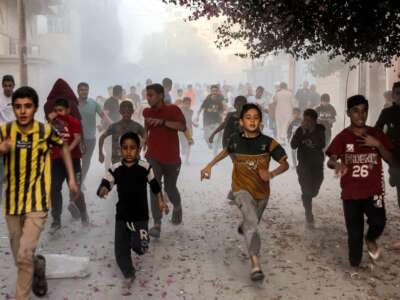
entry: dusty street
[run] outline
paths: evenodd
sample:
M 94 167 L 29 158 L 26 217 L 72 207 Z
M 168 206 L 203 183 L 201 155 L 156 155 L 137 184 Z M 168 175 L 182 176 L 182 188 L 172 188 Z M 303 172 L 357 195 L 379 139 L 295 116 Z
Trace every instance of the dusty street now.
M 90 256 L 90 276 L 84 279 L 50 280 L 48 299 L 227 299 L 308 299 L 400 299 L 400 254 L 386 249 L 392 239 L 400 237 L 400 212 L 394 197 L 394 190 L 387 185 L 387 203 L 388 221 L 384 236 L 379 242 L 385 247 L 383 260 L 372 270 L 365 252 L 363 268 L 357 275 L 348 266 L 346 236 L 340 198 L 339 183 L 330 170 L 325 170 L 325 180 L 320 193 L 314 202 L 317 229 L 310 231 L 305 229 L 303 208 L 301 203 L 296 173 L 293 169 L 273 180 L 271 198 L 260 226 L 262 234 L 262 259 L 266 280 L 261 284 L 253 284 L 249 278 L 250 268 L 243 241 L 236 231 L 240 215 L 236 207 L 230 205 L 226 197 L 229 188 L 231 167 L 229 158 L 214 169 L 211 181 L 200 183 L 200 169 L 211 155 L 199 140 L 194 149 L 192 165 L 183 167 L 179 182 L 184 205 L 184 223 L 176 228 L 165 217 L 160 240 L 152 240 L 149 253 L 142 257 L 134 257 L 138 277 L 131 291 L 132 295 L 124 298 L 121 294 L 122 275 L 116 265 L 113 252 L 115 193 L 106 200 L 97 199 L 95 192 L 103 174 L 103 167 L 96 163 L 90 173 L 86 194 L 92 224 L 89 229 L 82 229 L 80 223 L 73 223 L 66 209 L 63 216 L 63 229 L 55 236 L 50 236 L 47 231 L 43 233 L 39 253 L 59 253 L 80 256 Z M 13 299 L 16 274 L 6 236 L 4 218 L 0 220 L 0 257 L 0 299 Z

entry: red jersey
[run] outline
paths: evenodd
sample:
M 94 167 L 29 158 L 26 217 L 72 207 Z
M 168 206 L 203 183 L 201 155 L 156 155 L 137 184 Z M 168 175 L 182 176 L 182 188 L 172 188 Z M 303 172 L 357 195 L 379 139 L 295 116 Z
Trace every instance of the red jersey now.
M 353 133 L 350 128 L 347 128 L 337 135 L 327 149 L 326 153 L 329 157 L 335 155 L 345 164 L 348 169 L 346 174 L 341 179 L 342 199 L 347 200 L 353 200 L 364 199 L 376 196 L 383 196 L 384 192 L 384 179 L 382 165 L 382 158 L 379 152 L 376 148 L 364 146 L 361 138 Z M 393 147 L 390 141 L 382 131 L 371 127 L 367 127 L 367 133 L 379 140 L 386 149 L 391 150 Z
M 69 145 L 73 142 L 74 138 L 74 134 L 82 134 L 81 124 L 79 120 L 75 118 L 70 115 L 65 115 L 63 116 L 59 115 L 52 123 L 52 124 L 61 137 L 63 141 Z M 71 152 L 72 159 L 81 159 L 82 155 L 81 153 L 79 143 Z M 57 159 L 61 158 L 61 147 L 56 147 L 52 149 L 52 159 Z
M 175 164 L 181 162 L 180 157 L 178 133 L 177 131 L 163 126 L 149 127 L 146 123 L 146 118 L 154 118 L 169 121 L 186 123 L 183 113 L 176 105 L 169 105 L 163 104 L 159 109 L 151 108 L 144 109 L 143 114 L 145 119 L 146 129 L 148 134 L 146 159 L 147 158 L 153 159 L 164 164 Z

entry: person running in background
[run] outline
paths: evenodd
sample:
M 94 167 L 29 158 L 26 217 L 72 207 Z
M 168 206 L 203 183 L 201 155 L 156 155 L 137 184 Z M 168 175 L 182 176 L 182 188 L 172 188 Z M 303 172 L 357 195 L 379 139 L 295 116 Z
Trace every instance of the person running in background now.
M 300 127 L 302 123 L 301 112 L 299 108 L 293 108 L 292 115 L 292 120 L 289 125 L 288 127 L 287 134 L 287 140 L 290 142 L 292 138 L 297 129 Z M 297 151 L 296 149 L 292 149 L 292 156 L 293 168 L 296 168 L 298 164 L 297 157 Z
M 2 87 L 3 91 L 0 95 L 0 123 L 4 123 L 9 122 L 15 119 L 15 118 L 12 107 L 12 94 L 14 90 L 15 86 L 15 82 L 13 76 L 11 75 L 4 75 L 2 79 Z
M 196 107 L 197 101 L 196 103 L 197 98 L 196 98 L 197 96 L 192 84 L 190 84 L 187 86 L 187 90 L 184 92 L 183 96 L 185 97 L 189 97 L 191 100 L 191 108 L 194 109 L 192 108 Z
M 106 115 L 102 110 L 99 104 L 94 100 L 89 97 L 89 84 L 84 82 L 78 83 L 77 89 L 79 104 L 79 111 L 81 115 L 82 119 L 82 128 L 84 128 L 84 134 L 82 137 L 81 147 L 83 152 L 82 159 L 82 174 L 81 183 L 84 187 L 84 182 L 86 178 L 90 165 L 96 143 L 96 115 L 109 124 L 111 124 L 111 122 Z
M 273 139 L 261 133 L 262 112 L 256 104 L 247 104 L 242 107 L 240 118 L 240 124 L 243 129 L 243 133 L 236 133 L 230 139 L 227 147 L 222 150 L 201 172 L 201 180 L 206 179 L 210 179 L 213 166 L 231 154 L 233 159 L 232 189 L 235 201 L 241 212 L 243 217 L 242 223 L 238 228 L 238 232 L 244 235 L 247 246 L 252 268 L 250 275 L 251 280 L 255 281 L 259 281 L 264 278 L 259 257 L 261 243 L 258 225 L 265 209 L 270 195 L 270 181 L 288 169 L 287 157 L 283 148 Z M 271 157 L 280 164 L 274 171 L 269 171 L 269 165 Z
M 302 200 L 305 211 L 305 215 L 307 227 L 311 229 L 314 228 L 314 218 L 312 210 L 312 199 L 318 195 L 323 180 L 324 156 L 323 150 L 325 147 L 325 127 L 317 123 L 318 115 L 316 111 L 312 109 L 306 109 L 303 114 L 303 119 L 300 127 L 296 129 L 293 137 L 290 143 L 293 150 L 297 150 L 298 162 L 297 173 L 302 193 Z
M 325 145 L 329 145 L 330 141 L 331 141 L 332 129 L 333 125 L 336 121 L 336 116 L 337 114 L 335 109 L 330 103 L 330 98 L 329 94 L 325 93 L 321 95 L 321 102 L 319 106 L 315 108 L 318 114 L 318 123 L 324 126 L 325 128 L 325 136 L 326 140 Z
M 21 87 L 12 94 L 12 104 L 16 120 L 2 125 L 0 129 L 0 153 L 4 158 L 5 169 L 9 171 L 6 175 L 4 207 L 5 217 L 9 234 L 11 250 L 17 267 L 16 299 L 29 299 L 31 290 L 39 297 L 45 296 L 47 292 L 47 283 L 45 275 L 45 258 L 40 255 L 35 255 L 41 233 L 44 227 L 50 205 L 51 168 L 50 147 L 62 147 L 61 156 L 65 164 L 68 176 L 68 184 L 71 194 L 79 195 L 79 188 L 75 179 L 71 158 L 67 143 L 63 143 L 62 139 L 50 125 L 37 122 L 34 117 L 39 105 L 39 100 L 36 91 L 30 87 Z
M 363 95 L 356 95 L 347 99 L 347 114 L 350 119 L 351 125 L 338 134 L 333 140 L 326 151 L 329 158 L 328 167 L 335 170 L 336 175 L 341 178 L 341 184 L 344 214 L 348 236 L 349 260 L 351 266 L 358 267 L 362 261 L 364 230 L 364 215 L 366 215 L 369 226 L 365 239 L 366 244 L 370 258 L 374 261 L 380 257 L 380 250 L 376 241 L 382 235 L 386 222 L 386 215 L 384 201 L 384 182 L 382 164 L 382 158 L 387 162 L 392 163 L 392 143 L 380 129 L 373 128 L 366 125 L 368 114 L 368 102 Z
M 82 156 L 79 145 L 81 141 L 82 134 L 82 130 L 80 121 L 70 115 L 70 109 L 68 100 L 63 98 L 57 98 L 54 103 L 54 112 L 49 114 L 48 118 L 50 122 L 58 132 L 64 142 L 68 145 L 71 155 L 76 181 L 79 186 L 81 183 L 81 158 Z M 51 212 L 53 220 L 51 227 L 51 233 L 54 233 L 61 228 L 61 218 L 63 202 L 62 195 L 62 186 L 67 177 L 67 170 L 61 157 L 60 148 L 53 148 L 51 156 L 51 174 L 52 178 L 51 191 Z M 84 194 L 80 193 L 79 197 L 70 200 L 68 208 L 72 216 L 76 219 L 80 218 L 83 225 L 88 227 L 89 223 Z
M 240 132 L 240 114 L 243 107 L 247 102 L 246 97 L 242 96 L 236 96 L 234 103 L 235 112 L 229 112 L 226 116 L 224 120 L 219 127 L 215 129 L 210 136 L 209 143 L 214 143 L 214 138 L 216 134 L 223 130 L 222 144 L 223 148 L 227 147 L 230 137 L 234 134 Z
M 152 167 L 159 184 L 164 180 L 166 194 L 173 205 L 172 219 L 171 220 L 173 225 L 178 225 L 182 223 L 182 209 L 181 196 L 177 187 L 177 180 L 180 172 L 181 162 L 179 144 L 178 131 L 186 131 L 186 123 L 185 118 L 181 110 L 176 105 L 166 105 L 164 102 L 164 89 L 162 85 L 158 84 L 147 86 L 147 99 L 150 107 L 145 109 L 143 113 L 145 120 L 145 126 L 147 149 L 145 156 Z M 161 233 L 161 225 L 162 215 L 155 195 L 151 192 L 151 206 L 154 223 L 154 226 L 148 231 L 152 237 L 159 238 Z
M 164 103 L 167 104 L 172 104 L 172 99 L 171 94 L 170 94 L 172 89 L 173 83 L 171 79 L 169 78 L 165 78 L 162 80 L 162 84 L 164 88 L 165 96 Z
M 222 121 L 222 117 L 224 110 L 223 98 L 221 94 L 217 85 L 213 85 L 211 88 L 211 94 L 205 99 L 200 108 L 195 119 L 195 123 L 198 124 L 200 115 L 203 111 L 203 122 L 204 138 L 209 148 L 213 150 L 214 154 L 216 154 L 219 148 L 218 143 L 210 144 L 209 139 L 211 135 L 218 127 Z
M 392 91 L 390 90 L 383 92 L 384 102 L 384 107 L 382 108 L 387 108 L 392 106 L 393 104 L 393 102 Z
M 297 100 L 298 106 L 301 112 L 301 113 L 306 109 L 309 107 L 310 100 L 312 96 L 312 93 L 309 87 L 309 83 L 307 80 L 303 81 L 302 88 L 296 91 L 295 98 Z
M 136 272 L 132 262 L 131 250 L 137 254 L 142 255 L 146 253 L 148 249 L 150 240 L 148 234 L 148 229 L 149 213 L 147 195 L 147 184 L 149 184 L 152 192 L 156 195 L 158 204 L 160 211 L 168 214 L 168 207 L 163 198 L 160 186 L 154 175 L 153 171 L 149 163 L 140 159 L 141 144 L 140 137 L 131 131 L 121 135 L 120 144 L 122 160 L 112 166 L 102 180 L 97 192 L 97 196 L 104 199 L 116 184 L 118 195 L 118 201 L 116 205 L 115 238 L 114 244 L 116 261 L 124 277 L 123 287 L 124 291 L 123 295 L 130 295 L 129 291 L 134 281 Z
M 389 182 L 392 187 L 396 187 L 398 204 L 400 208 L 400 168 L 399 164 L 400 160 L 400 81 L 393 83 L 392 94 L 391 98 L 393 99 L 392 105 L 382 110 L 378 119 L 375 126 L 377 128 L 384 131 L 394 146 L 393 155 L 395 160 L 395 164 L 389 166 Z M 393 247 L 400 250 L 400 240 L 393 243 Z
M 182 103 L 181 109 L 186 121 L 186 129 L 185 133 L 183 133 L 179 132 L 179 139 L 183 156 L 185 156 L 185 164 L 188 165 L 191 163 L 189 161 L 190 157 L 191 147 L 193 144 L 193 110 L 190 108 L 192 107 L 191 102 L 191 98 L 187 97 L 184 97 Z
M 107 137 L 111 136 L 112 141 L 111 150 L 111 161 L 113 165 L 121 160 L 121 152 L 119 140 L 122 135 L 128 132 L 133 132 L 139 135 L 143 141 L 145 133 L 143 126 L 136 122 L 132 120 L 132 116 L 134 112 L 132 103 L 129 101 L 122 101 L 120 105 L 120 110 L 121 120 L 114 123 L 110 125 L 104 133 L 100 136 L 99 141 L 99 159 L 100 163 L 103 163 L 105 159 L 103 151 L 104 141 Z
M 292 92 L 288 90 L 286 83 L 282 82 L 280 85 L 280 90 L 276 93 L 275 98 L 276 103 L 275 116 L 277 132 L 277 138 L 284 144 L 286 143 L 286 139 L 287 131 L 290 121 L 290 117 L 292 113 L 294 106 L 293 104 L 294 100 Z
M 320 100 L 321 96 L 320 95 L 317 91 L 317 87 L 315 84 L 311 84 L 310 87 L 310 93 L 311 91 L 309 102 L 307 108 L 311 108 L 313 109 L 320 104 Z

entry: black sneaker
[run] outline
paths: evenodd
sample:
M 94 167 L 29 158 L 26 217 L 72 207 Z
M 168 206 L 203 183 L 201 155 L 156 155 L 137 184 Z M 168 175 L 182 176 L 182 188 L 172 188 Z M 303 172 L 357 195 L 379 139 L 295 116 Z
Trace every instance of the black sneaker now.
M 172 217 L 171 221 L 173 225 L 178 225 L 182 223 L 182 208 L 180 207 L 178 208 L 174 207 L 172 215 Z
M 36 255 L 34 258 L 34 270 L 32 286 L 32 290 L 34 294 L 38 297 L 43 297 L 47 294 L 48 288 L 45 272 L 46 268 L 46 262 L 45 258 L 41 255 Z
M 237 229 L 237 231 L 240 235 L 244 235 L 243 226 L 242 228 L 243 224 L 240 224 Z
M 148 232 L 151 237 L 156 238 L 160 238 L 161 230 L 161 224 L 155 224 Z

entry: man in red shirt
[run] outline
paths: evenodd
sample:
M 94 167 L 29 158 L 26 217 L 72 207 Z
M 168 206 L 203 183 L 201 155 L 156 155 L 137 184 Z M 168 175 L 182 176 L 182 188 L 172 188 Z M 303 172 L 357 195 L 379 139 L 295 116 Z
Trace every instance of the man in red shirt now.
M 76 179 L 79 185 L 81 184 L 81 158 L 82 156 L 79 145 L 81 141 L 82 133 L 81 124 L 79 120 L 70 115 L 70 108 L 68 100 L 61 98 L 57 98 L 54 103 L 53 112 L 48 115 L 49 120 L 58 132 L 64 141 L 68 144 L 72 159 Z M 53 219 L 51 226 L 52 233 L 61 228 L 62 200 L 62 186 L 67 177 L 67 173 L 58 148 L 52 148 L 52 166 L 51 164 L 52 175 L 51 196 L 52 206 L 51 211 Z M 85 201 L 83 193 L 81 193 L 77 199 L 72 199 L 68 208 L 75 219 L 80 216 L 83 225 L 88 225 L 88 218 Z
M 151 165 L 154 171 L 155 176 L 160 184 L 164 180 L 166 193 L 174 207 L 172 217 L 172 224 L 177 225 L 182 222 L 182 210 L 180 193 L 176 185 L 180 170 L 181 162 L 179 150 L 179 144 L 178 131 L 186 131 L 186 122 L 183 114 L 179 108 L 175 105 L 168 105 L 164 103 L 164 89 L 162 85 L 158 84 L 151 84 L 146 87 L 146 96 L 150 107 L 145 109 L 143 112 L 145 123 L 146 142 L 147 150 L 145 157 Z M 159 238 L 161 231 L 161 222 L 162 214 L 159 207 L 157 199 L 151 192 L 151 206 L 154 223 L 154 227 L 149 230 L 149 234 L 154 237 Z
M 379 258 L 380 252 L 376 241 L 381 235 L 384 229 L 386 221 L 386 215 L 384 201 L 384 181 L 382 165 L 382 157 L 387 163 L 392 163 L 392 145 L 390 141 L 381 130 L 366 126 L 366 122 L 368 115 L 368 102 L 362 95 L 354 95 L 347 100 L 347 113 L 352 124 L 335 137 L 325 153 L 329 156 L 328 167 L 335 170 L 337 176 L 341 178 L 341 183 L 344 214 L 348 236 L 349 258 L 351 266 L 356 267 L 360 265 L 362 258 L 364 227 L 364 213 L 367 217 L 369 226 L 365 240 L 370 258 L 374 261 Z

